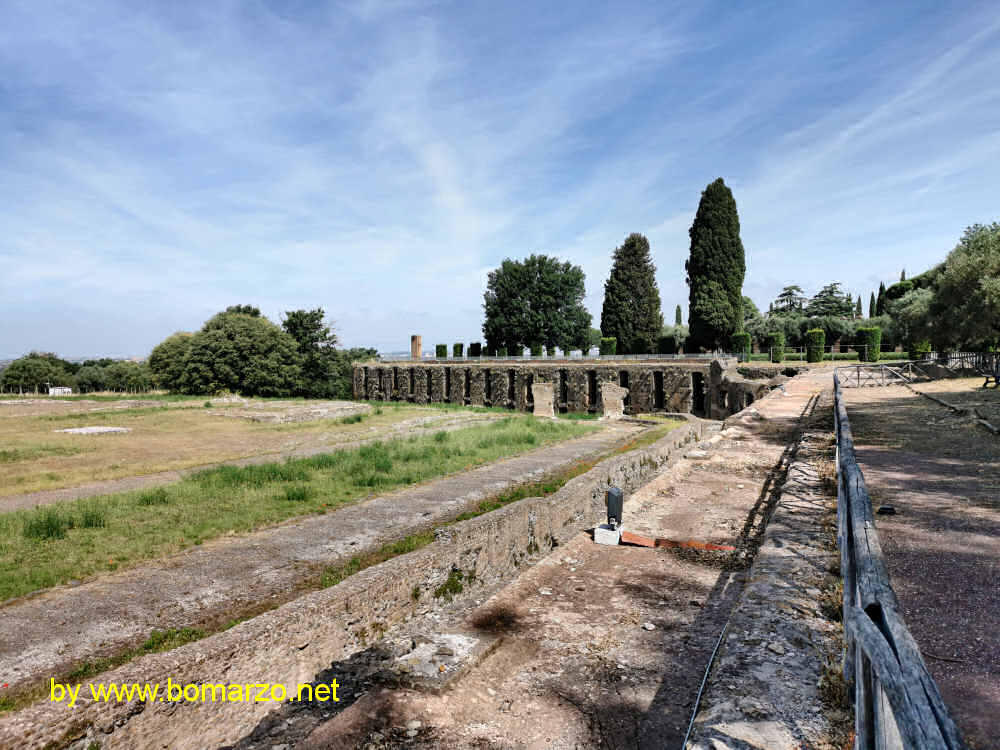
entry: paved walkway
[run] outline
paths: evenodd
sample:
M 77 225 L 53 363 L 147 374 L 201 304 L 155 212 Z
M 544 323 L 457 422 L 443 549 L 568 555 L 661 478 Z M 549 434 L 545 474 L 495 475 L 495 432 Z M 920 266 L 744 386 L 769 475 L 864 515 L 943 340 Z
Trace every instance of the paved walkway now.
M 324 515 L 301 518 L 245 536 L 216 540 L 176 555 L 70 587 L 58 587 L 0 606 L 0 677 L 14 689 L 63 672 L 85 660 L 111 655 L 145 640 L 153 629 L 218 626 L 241 616 L 291 600 L 301 593 L 303 581 L 314 581 L 321 570 L 416 531 L 443 523 L 489 496 L 556 471 L 579 460 L 609 451 L 646 429 L 637 424 L 621 422 L 574 440 L 559 443 L 462 473 L 381 496 Z
M 450 417 L 418 417 L 391 425 L 387 430 L 369 438 L 341 443 L 325 443 L 289 451 L 271 452 L 235 460 L 204 464 L 189 468 L 87 483 L 79 486 L 0 497 L 0 513 L 47 505 L 62 501 L 70 501 L 98 495 L 110 494 L 172 484 L 192 474 L 223 465 L 244 466 L 282 461 L 288 458 L 299 458 L 342 450 L 350 450 L 365 444 L 381 440 L 390 440 L 401 435 L 409 436 L 426 434 L 443 430 L 453 430 L 502 419 L 504 415 L 492 415 L 461 414 Z M 424 427 L 428 422 L 433 422 L 430 426 Z

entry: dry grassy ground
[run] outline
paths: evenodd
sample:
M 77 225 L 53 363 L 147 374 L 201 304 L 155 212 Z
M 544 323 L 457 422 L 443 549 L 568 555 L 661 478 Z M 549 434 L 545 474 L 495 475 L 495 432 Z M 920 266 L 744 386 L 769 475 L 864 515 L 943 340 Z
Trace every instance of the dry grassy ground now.
M 334 448 L 341 444 L 375 437 L 408 420 L 424 417 L 432 421 L 449 419 L 449 412 L 410 405 L 393 405 L 376 411 L 357 423 L 335 418 L 289 423 L 263 423 L 232 417 L 241 412 L 280 410 L 273 402 L 251 400 L 245 406 L 237 405 L 204 407 L 204 399 L 173 402 L 141 401 L 132 400 L 106 401 L 17 400 L 0 398 L 0 497 L 80 485 L 85 483 L 187 468 L 260 455 L 289 453 L 305 446 Z M 62 434 L 55 430 L 92 425 L 130 427 L 131 433 L 91 435 Z

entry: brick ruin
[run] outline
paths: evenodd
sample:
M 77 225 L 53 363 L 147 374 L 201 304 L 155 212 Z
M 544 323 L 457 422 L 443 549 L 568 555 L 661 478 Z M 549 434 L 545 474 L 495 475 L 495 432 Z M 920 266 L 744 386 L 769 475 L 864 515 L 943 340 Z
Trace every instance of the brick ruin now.
M 709 361 L 645 360 L 561 360 L 535 361 L 515 360 L 358 362 L 353 365 L 353 395 L 356 400 L 385 401 L 405 401 L 419 404 L 434 403 L 503 407 L 532 413 L 535 409 L 532 385 L 551 382 L 554 413 L 602 411 L 601 385 L 609 383 L 628 389 L 625 399 L 625 414 L 678 412 L 719 419 L 740 411 L 780 383 L 782 376 L 772 369 L 756 368 L 745 377 L 738 371 L 736 359 L 722 358 Z

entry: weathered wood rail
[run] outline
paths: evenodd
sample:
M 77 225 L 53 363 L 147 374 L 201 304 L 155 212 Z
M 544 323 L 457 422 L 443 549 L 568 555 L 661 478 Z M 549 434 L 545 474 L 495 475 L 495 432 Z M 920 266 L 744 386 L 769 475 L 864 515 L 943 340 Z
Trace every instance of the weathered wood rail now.
M 904 622 L 892 587 L 874 523 L 872 504 L 856 459 L 850 423 L 843 399 L 840 373 L 835 370 L 834 379 L 838 490 L 838 535 L 843 581 L 843 616 L 845 637 L 844 674 L 848 684 L 854 683 L 855 727 L 855 750 L 957 750 L 967 748 L 914 641 Z

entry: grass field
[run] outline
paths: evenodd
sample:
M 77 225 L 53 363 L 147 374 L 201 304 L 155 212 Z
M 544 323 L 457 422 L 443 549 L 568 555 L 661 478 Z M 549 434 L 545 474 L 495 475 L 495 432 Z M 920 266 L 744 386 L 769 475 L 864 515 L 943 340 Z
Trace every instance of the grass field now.
M 375 437 L 406 420 L 422 417 L 444 420 L 454 416 L 446 411 L 399 403 L 375 406 L 372 414 L 359 419 L 329 419 L 290 423 L 263 423 L 209 413 L 235 411 L 235 407 L 203 407 L 204 398 L 165 402 L 161 405 L 118 409 L 112 401 L 86 404 L 67 399 L 22 407 L 0 406 L 0 497 L 36 491 L 77 486 L 84 483 L 175 470 L 258 455 L 287 452 L 308 446 L 335 448 L 336 444 Z M 92 435 L 57 433 L 58 428 L 103 425 L 131 428 L 131 433 Z M 260 408 L 270 408 L 263 400 Z
M 282 462 L 241 467 L 223 466 L 197 473 L 171 486 L 103 496 L 0 515 L 0 601 L 74 579 L 77 580 L 171 553 L 232 532 L 244 532 L 306 514 L 323 513 L 378 492 L 400 487 L 474 466 L 598 429 L 595 425 L 567 420 L 547 421 L 522 416 L 505 418 L 495 423 L 370 444 L 362 447 Z

